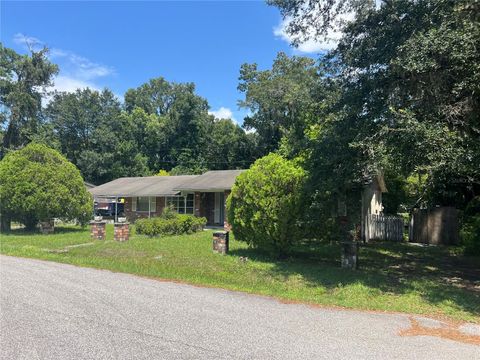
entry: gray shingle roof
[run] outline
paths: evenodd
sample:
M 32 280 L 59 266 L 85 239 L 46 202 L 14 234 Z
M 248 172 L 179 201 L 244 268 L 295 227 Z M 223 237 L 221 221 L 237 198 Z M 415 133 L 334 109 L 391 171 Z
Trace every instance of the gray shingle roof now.
M 93 188 L 97 186 L 93 184 L 88 182 L 84 181 L 84 184 L 87 190 Z
M 194 178 L 190 179 L 175 187 L 176 190 L 189 191 L 202 191 L 206 192 L 230 190 L 234 183 L 237 176 L 245 170 L 219 170 L 215 171 L 209 171 L 205 173 Z
M 178 194 L 180 192 L 175 188 L 181 185 L 186 181 L 196 178 L 198 175 L 183 175 L 179 176 L 161 176 L 139 177 L 126 177 L 117 179 L 88 190 L 93 196 L 117 196 L 121 197 L 140 196 L 169 196 Z

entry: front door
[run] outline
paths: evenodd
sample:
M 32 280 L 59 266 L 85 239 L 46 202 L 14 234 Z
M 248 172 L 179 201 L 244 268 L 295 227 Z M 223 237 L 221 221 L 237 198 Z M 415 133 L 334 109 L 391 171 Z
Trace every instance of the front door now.
M 223 224 L 224 220 L 224 193 L 222 192 L 217 192 L 215 193 L 214 212 L 214 223 L 217 224 Z

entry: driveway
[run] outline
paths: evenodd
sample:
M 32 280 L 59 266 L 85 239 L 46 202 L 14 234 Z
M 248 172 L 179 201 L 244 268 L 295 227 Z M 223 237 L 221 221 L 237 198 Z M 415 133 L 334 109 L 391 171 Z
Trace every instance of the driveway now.
M 0 256 L 0 359 L 9 359 L 383 359 L 480 359 L 480 346 L 429 336 L 399 336 L 400 330 L 412 327 L 408 315 L 373 313 L 321 308 L 295 304 L 284 304 L 273 299 L 227 291 L 152 280 L 129 275 L 42 261 Z M 418 319 L 422 322 L 436 324 L 432 320 Z

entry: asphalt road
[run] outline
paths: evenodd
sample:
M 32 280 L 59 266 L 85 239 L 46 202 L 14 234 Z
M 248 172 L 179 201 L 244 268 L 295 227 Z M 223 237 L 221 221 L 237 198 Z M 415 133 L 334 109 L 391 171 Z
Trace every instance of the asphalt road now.
M 397 332 L 411 325 L 407 316 L 316 308 L 303 305 L 284 304 L 272 299 L 216 289 L 196 287 L 174 283 L 157 281 L 128 275 L 49 262 L 0 256 L 0 359 L 232 359 L 476 359 L 480 359 L 480 346 L 427 336 L 401 337 Z

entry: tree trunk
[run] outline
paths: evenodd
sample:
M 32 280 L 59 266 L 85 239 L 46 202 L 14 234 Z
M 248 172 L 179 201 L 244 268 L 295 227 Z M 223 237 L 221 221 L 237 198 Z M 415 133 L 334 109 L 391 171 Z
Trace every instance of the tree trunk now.
M 27 231 L 34 231 L 38 222 L 38 218 L 37 220 L 34 216 L 29 216 L 25 218 L 24 223 L 25 226 Z
M 1 216 L 0 214 L 0 232 L 3 233 L 11 231 L 11 220 L 10 216 L 2 214 Z

